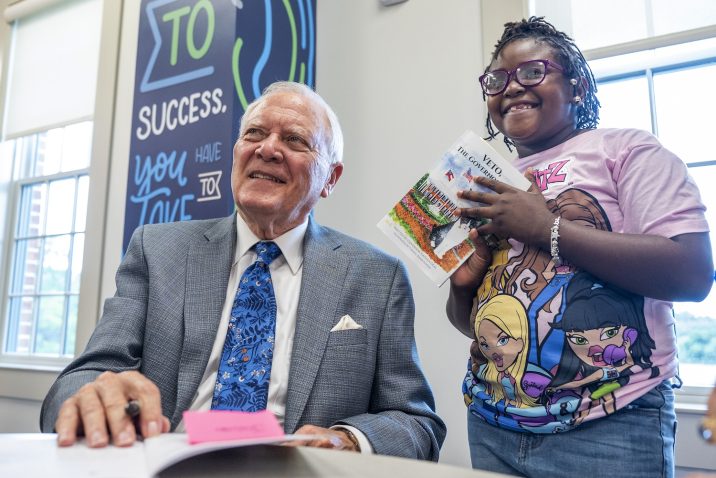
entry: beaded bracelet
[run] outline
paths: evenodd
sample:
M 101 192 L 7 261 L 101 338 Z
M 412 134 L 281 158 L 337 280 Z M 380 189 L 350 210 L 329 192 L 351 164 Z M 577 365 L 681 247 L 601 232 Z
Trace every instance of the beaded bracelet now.
M 550 251 L 552 259 L 556 267 L 562 266 L 563 261 L 559 253 L 559 230 L 561 217 L 557 216 L 554 220 L 554 222 L 550 230 Z

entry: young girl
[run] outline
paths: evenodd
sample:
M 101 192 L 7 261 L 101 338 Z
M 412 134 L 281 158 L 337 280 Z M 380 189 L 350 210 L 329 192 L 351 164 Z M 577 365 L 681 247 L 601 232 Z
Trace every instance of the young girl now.
M 597 129 L 599 110 L 595 82 L 589 66 L 572 39 L 541 18 L 508 23 L 480 83 L 487 102 L 489 136 L 495 139 L 498 130 L 519 155 L 514 164 L 535 183 L 528 193 L 496 181 L 477 179 L 493 192 L 464 191 L 461 196 L 477 204 L 461 211 L 463 217 L 492 219 L 470 233 L 477 250 L 452 276 L 447 312 L 452 324 L 466 335 L 476 340 L 475 315 L 487 301 L 503 293 L 518 299 L 529 313 L 530 340 L 527 367 L 547 371 L 548 380 L 524 387 L 532 396 L 514 397 L 516 403 L 529 404 L 536 390 L 542 391 L 533 407 L 519 407 L 519 413 L 541 426 L 525 426 L 525 420 L 485 420 L 487 401 L 466 396 L 471 456 L 474 468 L 527 476 L 673 476 L 675 414 L 670 381 L 677 373 L 676 346 L 671 300 L 700 301 L 709 294 L 714 273 L 708 229 L 698 191 L 683 162 L 665 148 L 649 133 L 632 129 Z M 560 324 L 575 296 L 590 301 L 589 313 L 606 315 L 639 304 L 641 330 L 619 323 L 617 316 L 588 331 Z M 626 292 L 604 299 L 604 294 L 569 294 L 576 274 L 589 273 L 599 282 Z M 572 190 L 590 199 L 591 209 L 600 211 L 602 226 L 584 223 L 575 201 L 555 201 Z M 475 389 L 494 390 L 498 385 L 483 374 L 476 374 L 471 363 L 464 383 L 476 383 Z M 491 251 L 482 238 L 490 233 L 509 240 L 510 250 Z M 568 358 L 578 351 L 593 367 L 572 367 Z M 578 346 L 590 339 L 606 346 L 565 349 L 571 337 Z M 635 342 L 640 348 L 639 357 L 649 357 L 633 367 Z M 614 299 L 632 303 L 614 307 Z M 551 267 L 536 267 L 532 264 L 551 263 Z M 570 272 L 545 274 L 546 270 Z

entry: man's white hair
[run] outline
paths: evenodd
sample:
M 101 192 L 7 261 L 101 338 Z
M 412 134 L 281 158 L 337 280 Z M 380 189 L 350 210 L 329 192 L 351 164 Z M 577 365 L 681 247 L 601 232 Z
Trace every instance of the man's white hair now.
M 261 96 L 248 105 L 240 121 L 240 130 L 239 137 L 243 134 L 245 125 L 244 121 L 256 107 L 264 101 L 270 95 L 281 92 L 288 92 L 297 94 L 307 98 L 318 104 L 322 109 L 328 121 L 328 129 L 327 133 L 323 138 L 324 142 L 323 149 L 329 159 L 331 164 L 342 162 L 343 150 L 343 136 L 341 127 L 337 116 L 333 110 L 323 98 L 310 87 L 302 83 L 286 81 L 279 81 L 271 84 L 264 89 Z

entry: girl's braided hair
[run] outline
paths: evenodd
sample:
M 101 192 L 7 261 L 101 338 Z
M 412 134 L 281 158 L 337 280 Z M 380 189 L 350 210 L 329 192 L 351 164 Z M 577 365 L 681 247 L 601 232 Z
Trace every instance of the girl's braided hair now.
M 514 40 L 529 39 L 548 44 L 554 51 L 558 62 L 564 69 L 564 74 L 569 78 L 574 78 L 582 82 L 585 90 L 577 114 L 577 129 L 596 129 L 599 119 L 599 112 L 600 104 L 596 95 L 597 87 L 593 74 L 586 60 L 572 38 L 557 29 L 543 18 L 533 16 L 528 19 L 505 24 L 505 29 L 492 54 L 490 64 L 494 62 L 504 47 Z M 488 114 L 486 123 L 489 139 L 494 139 L 498 133 L 494 128 Z M 513 143 L 509 138 L 505 137 L 504 141 L 510 150 Z M 489 64 L 485 71 L 489 71 Z M 487 96 L 483 93 L 483 100 Z

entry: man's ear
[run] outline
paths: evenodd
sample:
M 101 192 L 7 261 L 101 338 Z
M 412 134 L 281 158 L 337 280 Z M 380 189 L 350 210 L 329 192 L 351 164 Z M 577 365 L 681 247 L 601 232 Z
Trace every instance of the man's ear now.
M 343 163 L 339 162 L 340 163 L 335 163 L 330 166 L 331 169 L 326 182 L 321 192 L 321 197 L 326 198 L 329 196 L 342 174 L 343 168 Z

